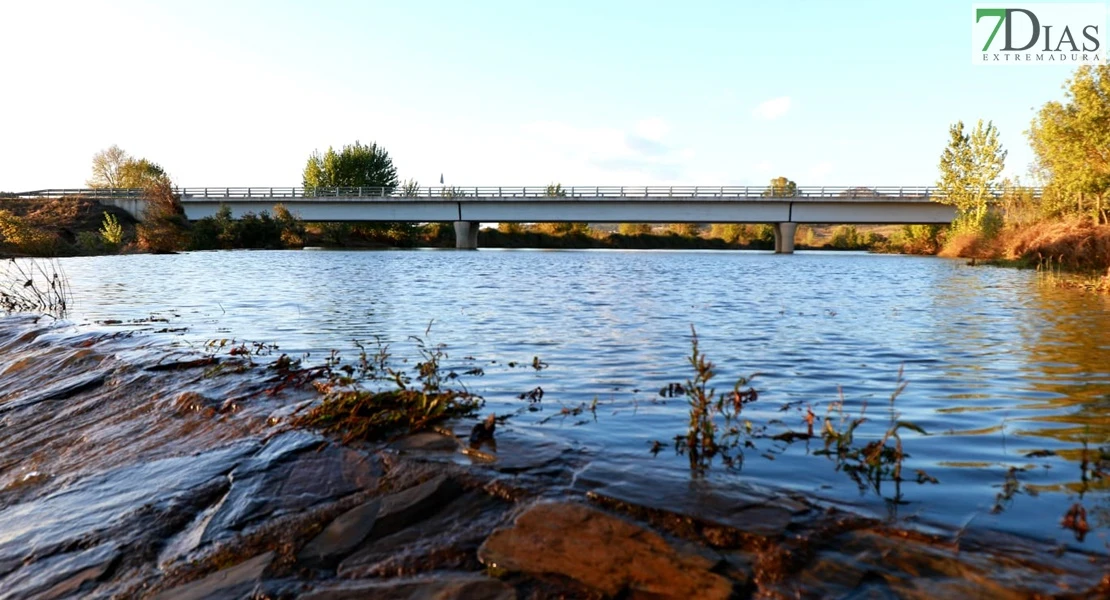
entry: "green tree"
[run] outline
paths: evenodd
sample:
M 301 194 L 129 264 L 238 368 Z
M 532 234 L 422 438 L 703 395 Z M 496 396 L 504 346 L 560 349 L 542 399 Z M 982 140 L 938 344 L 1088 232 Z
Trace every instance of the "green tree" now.
M 364 145 L 357 141 L 353 144 L 347 145 L 338 153 L 331 147 L 322 155 L 316 150 L 310 156 L 303 171 L 302 180 L 304 188 L 366 187 L 381 187 L 390 192 L 397 187 L 399 182 L 396 169 L 387 151 L 375 143 Z
M 971 134 L 967 134 L 962 120 L 950 127 L 950 140 L 941 157 L 939 165 L 940 175 L 937 185 L 944 203 L 954 205 L 958 212 L 957 220 L 961 224 L 982 232 L 988 216 L 989 204 L 993 199 L 998 180 L 1004 168 L 1007 152 L 1003 150 L 999 141 L 997 128 L 990 122 L 979 120 Z
M 1047 189 L 1043 199 L 1045 216 L 1086 212 L 1089 198 L 1092 215 L 1096 222 L 1107 222 L 1106 194 L 1110 189 L 1110 65 L 1081 66 L 1066 84 L 1065 102 L 1049 102 L 1042 107 L 1027 133 L 1036 157 L 1036 166 L 1047 182 Z
M 131 159 L 124 162 L 118 169 L 118 187 L 125 188 L 145 188 L 163 183 L 170 183 L 169 177 L 161 166 L 144 158 L 142 159 Z
M 797 190 L 797 184 L 793 181 L 785 177 L 780 176 L 771 180 L 768 188 L 766 188 L 762 195 L 765 197 L 795 197 Z

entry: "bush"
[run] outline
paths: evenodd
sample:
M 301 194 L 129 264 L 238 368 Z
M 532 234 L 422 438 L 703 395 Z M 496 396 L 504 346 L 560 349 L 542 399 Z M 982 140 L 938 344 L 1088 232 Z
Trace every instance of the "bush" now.
M 700 236 L 700 228 L 697 224 L 691 223 L 671 223 L 668 227 L 668 233 L 682 237 L 695 238 Z
M 48 257 L 57 255 L 63 244 L 57 235 L 35 227 L 30 224 L 25 220 L 8 211 L 0 210 L 0 248 L 19 255 Z
M 141 249 L 155 253 L 172 253 L 186 248 L 190 240 L 188 223 L 182 205 L 168 182 L 161 182 L 149 186 L 145 191 L 146 208 L 141 222 L 137 228 L 137 243 Z
M 123 241 L 123 229 L 116 217 L 110 213 L 106 212 L 104 214 L 102 226 L 99 233 L 103 245 L 113 249 L 119 247 Z
M 303 247 L 305 236 L 305 227 L 302 221 L 291 213 L 283 204 L 279 203 L 274 206 L 274 218 L 281 227 L 281 242 L 287 247 Z
M 106 244 L 100 234 L 87 231 L 77 232 L 76 239 L 76 244 L 79 250 L 85 254 L 99 254 L 107 249 Z
M 652 226 L 647 223 L 620 223 L 618 227 L 618 232 L 622 235 L 628 236 L 648 234 L 652 233 Z

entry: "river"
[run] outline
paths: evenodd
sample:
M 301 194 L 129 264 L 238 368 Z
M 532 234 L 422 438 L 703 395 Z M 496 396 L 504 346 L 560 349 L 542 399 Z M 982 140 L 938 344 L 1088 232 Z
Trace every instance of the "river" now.
M 745 408 L 744 417 L 770 434 L 805 430 L 804 409 L 812 406 L 819 428 L 832 403 L 843 397 L 845 416 L 867 415 L 856 437 L 876 439 L 886 430 L 900 368 L 907 386 L 893 405 L 900 419 L 917 424 L 928 436 L 903 429 L 906 479 L 898 496 L 890 482 L 859 484 L 825 455 L 820 439 L 790 443 L 755 437 L 739 469 L 714 465 L 705 481 L 725 485 L 732 481 L 795 491 L 903 522 L 1003 530 L 1094 552 L 1106 552 L 1110 541 L 1110 480 L 1084 469 L 1083 454 L 1110 448 L 1110 302 L 1105 297 L 1039 284 L 1035 272 L 973 266 L 939 258 L 808 251 L 785 257 L 762 252 L 586 251 L 438 251 L 243 251 L 61 259 L 74 298 L 70 319 L 82 327 L 131 328 L 201 352 L 207 341 L 228 338 L 277 344 L 283 352 L 321 362 L 332 349 L 352 360 L 355 341 L 387 340 L 397 357 L 415 357 L 413 334 L 447 345 L 449 364 L 481 364 L 485 374 L 464 379 L 488 401 L 484 413 L 513 414 L 501 431 L 571 444 L 589 459 L 631 479 L 644 475 L 680 487 L 691 479 L 687 461 L 672 450 L 673 436 L 684 432 L 688 417 L 684 399 L 659 397 L 659 388 L 688 378 L 691 325 L 718 371 L 717 389 L 728 390 L 736 377 L 753 374 L 759 399 Z M 1061 518 L 1077 502 L 1087 510 L 1092 531 L 1083 538 L 1061 527 Z M 545 393 L 532 409 L 518 396 L 539 386 Z M 566 416 L 560 412 L 596 401 L 596 409 Z M 917 469 L 939 482 L 915 481 Z M 655 456 L 649 450 L 656 439 L 666 446 Z

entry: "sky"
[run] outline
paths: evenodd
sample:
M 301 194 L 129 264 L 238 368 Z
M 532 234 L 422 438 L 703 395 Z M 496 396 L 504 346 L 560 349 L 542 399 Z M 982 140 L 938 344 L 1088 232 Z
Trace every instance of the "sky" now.
M 113 144 L 163 166 L 179 186 L 298 186 L 310 153 L 359 141 L 386 147 L 402 178 L 438 186 L 441 173 L 447 185 L 761 185 L 781 175 L 807 186 L 931 185 L 937 180 L 937 164 L 954 121 L 993 120 L 1009 153 L 1006 174 L 1025 176 L 1033 159 L 1024 133 L 1039 106 L 1062 97 L 1062 86 L 1075 69 L 1067 65 L 986 66 L 971 64 L 971 3 L 954 1 L 722 1 L 524 0 L 260 1 L 0 1 L 0 192 L 84 186 L 94 153 Z

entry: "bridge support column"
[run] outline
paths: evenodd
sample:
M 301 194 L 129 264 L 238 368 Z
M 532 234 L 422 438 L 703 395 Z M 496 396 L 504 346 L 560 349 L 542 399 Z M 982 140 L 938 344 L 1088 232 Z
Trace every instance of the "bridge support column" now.
M 779 223 L 773 224 L 774 235 L 775 239 L 775 253 L 782 254 L 792 254 L 794 251 L 794 241 L 797 224 L 790 222 Z
M 480 222 L 456 221 L 454 225 L 456 236 L 456 249 L 477 249 L 478 233 Z

